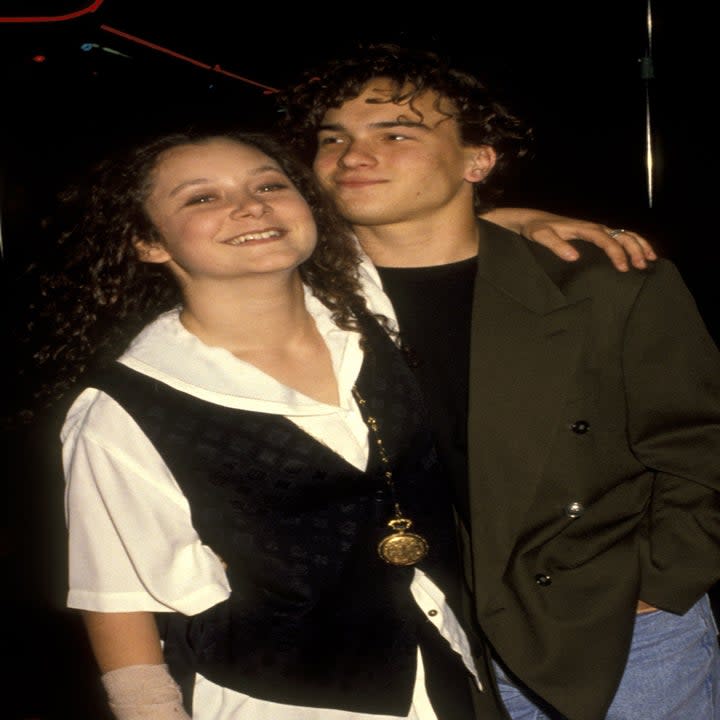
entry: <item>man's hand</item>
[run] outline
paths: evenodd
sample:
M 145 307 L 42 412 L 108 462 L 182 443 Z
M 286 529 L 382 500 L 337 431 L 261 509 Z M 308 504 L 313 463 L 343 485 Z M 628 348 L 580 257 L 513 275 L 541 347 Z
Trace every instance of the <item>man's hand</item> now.
M 578 239 L 592 243 L 604 250 L 615 267 L 620 271 L 627 271 L 629 267 L 628 258 L 634 267 L 642 269 L 646 267 L 648 262 L 657 259 L 657 255 L 648 241 L 642 236 L 630 230 L 612 229 L 602 224 L 568 217 L 538 210 L 522 208 L 498 208 L 481 215 L 485 219 L 518 233 L 530 240 L 542 244 L 564 260 L 573 261 L 580 257 L 580 253 L 568 241 Z

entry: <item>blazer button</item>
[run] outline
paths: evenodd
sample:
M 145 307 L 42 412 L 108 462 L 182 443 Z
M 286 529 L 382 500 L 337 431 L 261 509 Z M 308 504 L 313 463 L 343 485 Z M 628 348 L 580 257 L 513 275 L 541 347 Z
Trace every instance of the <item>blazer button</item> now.
M 570 425 L 570 429 L 577 434 L 584 434 L 588 432 L 590 428 L 589 422 L 585 420 L 577 420 Z
M 535 574 L 535 580 L 536 584 L 542 587 L 548 586 L 552 584 L 552 580 L 550 576 L 546 574 Z
M 566 515 L 571 518 L 575 518 L 580 517 L 584 513 L 585 509 L 582 503 L 575 501 L 565 506 L 564 510 Z

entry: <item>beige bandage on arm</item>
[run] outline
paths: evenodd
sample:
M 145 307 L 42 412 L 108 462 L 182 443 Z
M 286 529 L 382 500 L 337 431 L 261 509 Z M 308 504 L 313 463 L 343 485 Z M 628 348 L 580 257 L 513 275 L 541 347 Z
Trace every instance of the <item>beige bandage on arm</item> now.
M 183 707 L 180 689 L 168 672 L 167 664 L 141 664 L 123 667 L 107 672 L 100 677 L 107 694 L 110 708 L 117 720 L 192 720 Z

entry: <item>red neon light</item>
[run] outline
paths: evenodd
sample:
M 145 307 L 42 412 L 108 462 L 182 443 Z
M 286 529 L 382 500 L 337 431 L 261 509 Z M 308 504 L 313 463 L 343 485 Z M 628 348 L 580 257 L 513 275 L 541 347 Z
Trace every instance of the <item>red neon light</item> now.
M 217 64 L 213 66 L 183 55 L 164 47 L 106 25 L 100 25 L 101 29 L 123 38 L 144 46 L 164 53 L 173 57 L 195 65 L 204 69 L 219 73 L 242 81 L 265 90 L 266 94 L 278 92 L 278 89 L 257 82 L 236 74 L 227 71 Z
M 24 23 L 51 22 L 71 20 L 82 16 L 86 14 L 94 12 L 103 4 L 104 0 L 95 0 L 90 5 L 82 9 L 63 15 L 56 16 L 16 17 L 0 17 L 0 22 L 5 23 Z

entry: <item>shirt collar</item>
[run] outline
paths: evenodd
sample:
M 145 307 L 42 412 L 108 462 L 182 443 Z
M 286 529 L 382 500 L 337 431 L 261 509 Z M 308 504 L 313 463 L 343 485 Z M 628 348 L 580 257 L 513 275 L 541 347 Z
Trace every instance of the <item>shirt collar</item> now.
M 287 415 L 310 415 L 336 412 L 337 408 L 323 404 L 283 384 L 249 363 L 239 359 L 223 348 L 208 346 L 184 327 L 179 319 L 180 307 L 163 314 L 143 329 L 119 359 L 125 365 L 181 391 L 223 406 Z M 351 389 L 363 363 L 358 332 L 342 330 L 334 323 L 329 310 L 305 287 L 305 303 L 329 349 L 341 399 L 341 407 L 350 407 Z

